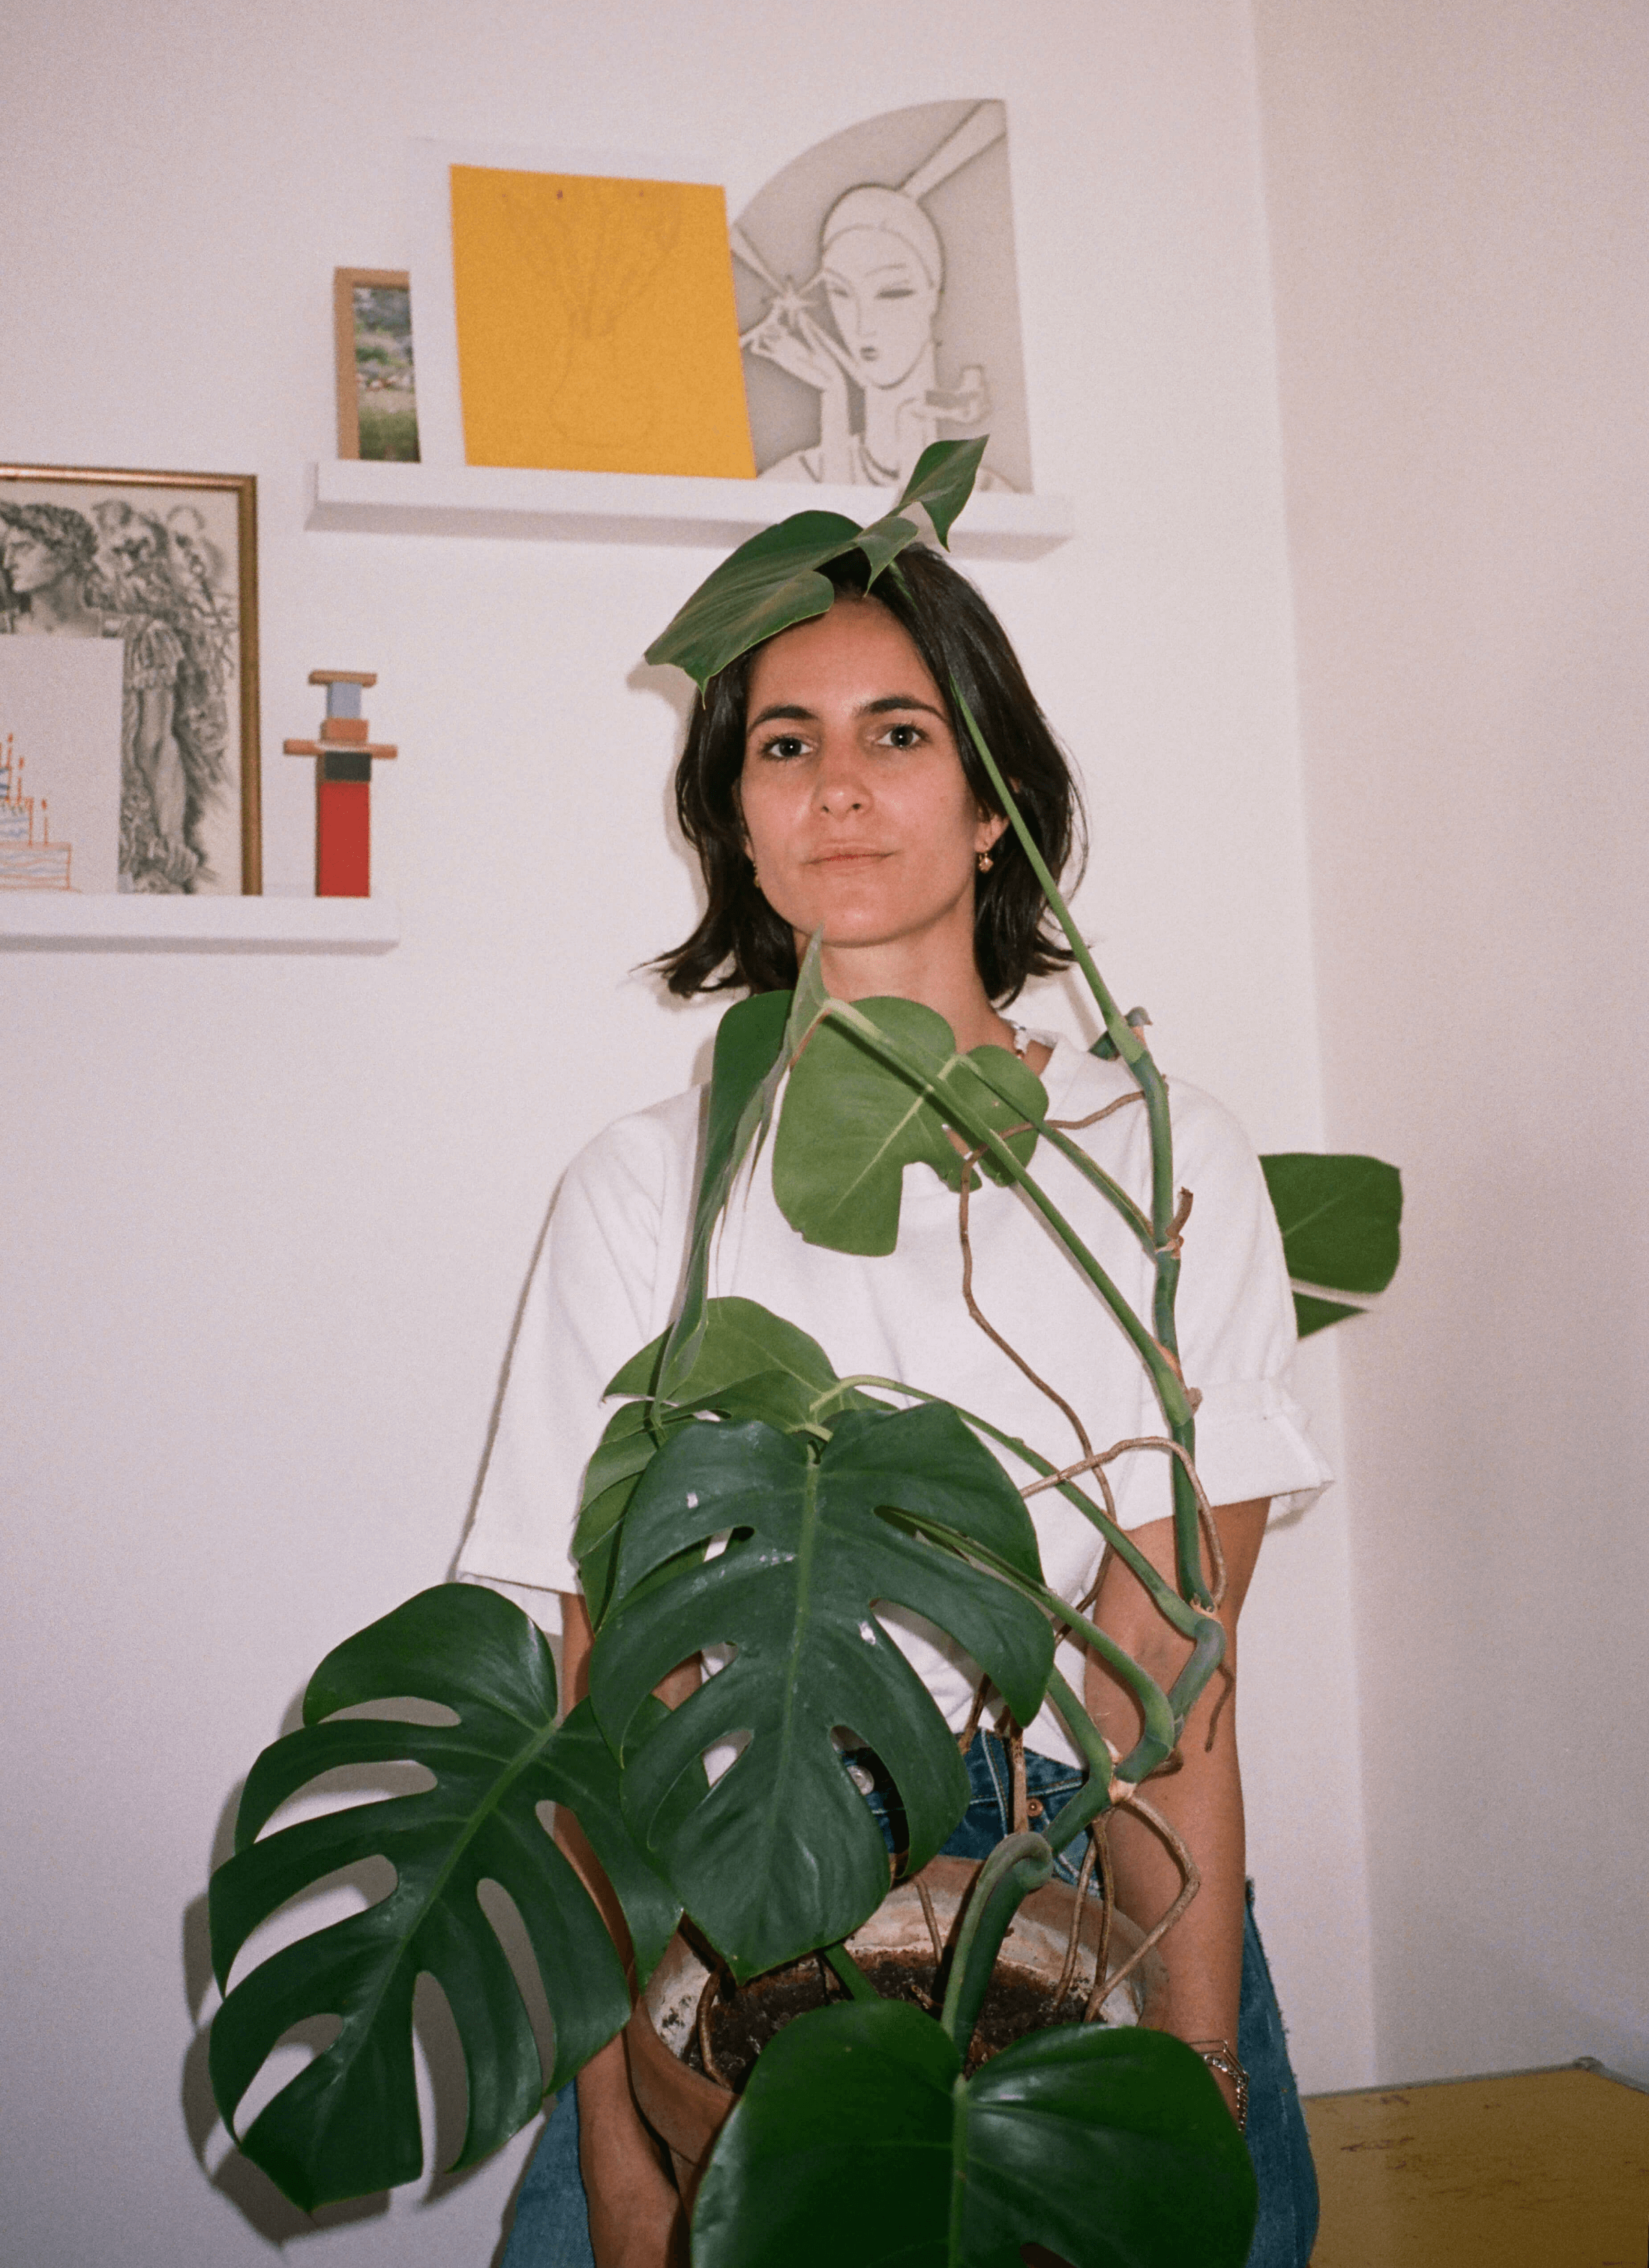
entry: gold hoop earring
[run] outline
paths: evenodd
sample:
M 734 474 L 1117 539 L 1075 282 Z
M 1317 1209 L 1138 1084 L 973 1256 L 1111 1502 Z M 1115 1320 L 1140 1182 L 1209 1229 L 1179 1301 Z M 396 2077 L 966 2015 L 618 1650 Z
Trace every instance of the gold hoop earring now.
M 977 871 L 982 875 L 992 871 L 993 864 L 992 858 L 988 850 L 982 850 L 977 855 Z

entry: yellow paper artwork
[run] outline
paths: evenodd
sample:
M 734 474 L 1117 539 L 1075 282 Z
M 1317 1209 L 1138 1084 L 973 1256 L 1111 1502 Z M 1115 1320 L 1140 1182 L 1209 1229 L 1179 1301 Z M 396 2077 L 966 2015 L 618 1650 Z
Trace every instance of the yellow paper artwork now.
M 724 195 L 720 187 L 455 166 L 451 170 L 455 298 L 466 455 L 471 464 L 754 478 L 755 468 L 746 407 Z

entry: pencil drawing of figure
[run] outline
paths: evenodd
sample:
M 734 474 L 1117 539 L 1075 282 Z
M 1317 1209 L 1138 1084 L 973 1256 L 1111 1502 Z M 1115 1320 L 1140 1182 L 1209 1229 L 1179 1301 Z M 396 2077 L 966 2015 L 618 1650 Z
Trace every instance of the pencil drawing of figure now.
M 962 364 L 952 387 L 942 387 L 939 371 L 939 325 L 946 284 L 946 247 L 923 200 L 1003 138 L 1005 118 L 1000 103 L 978 104 L 899 187 L 862 180 L 834 197 L 820 225 L 813 270 L 800 285 L 776 272 L 757 250 L 747 226 L 762 201 L 732 231 L 734 257 L 762 285 L 767 298 L 761 314 L 740 335 L 745 353 L 782 371 L 817 397 L 817 441 L 786 450 L 762 466 L 760 478 L 847 485 L 901 486 L 931 441 L 988 422 L 991 407 L 986 367 L 978 362 Z M 988 465 L 978 485 L 1001 489 L 1012 483 Z
M 234 622 L 226 607 L 221 553 L 206 541 L 200 514 L 173 527 L 113 497 L 93 504 L 88 513 L 48 502 L 0 502 L 0 633 L 121 639 L 123 652 L 121 772 L 120 887 L 144 894 L 188 894 L 214 881 L 202 828 L 229 780 L 227 680 L 233 665 Z

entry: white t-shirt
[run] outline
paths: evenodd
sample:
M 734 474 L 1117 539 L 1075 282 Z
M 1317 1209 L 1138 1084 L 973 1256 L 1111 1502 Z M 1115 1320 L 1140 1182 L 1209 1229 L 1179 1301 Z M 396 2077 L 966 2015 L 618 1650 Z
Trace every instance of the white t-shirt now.
M 700 1147 L 705 1090 L 696 1089 L 615 1123 L 581 1152 L 564 1176 L 527 1296 L 482 1495 L 459 1561 L 459 1575 L 509 1588 L 551 1631 L 561 1624 L 559 1594 L 578 1589 L 570 1550 L 585 1465 L 610 1412 L 601 1390 L 626 1359 L 669 1325 L 681 1292 Z M 957 1197 L 928 1167 L 906 1168 L 896 1253 L 868 1259 L 807 1245 L 784 1219 L 772 1195 L 772 1141 L 740 1177 L 713 1248 L 710 1293 L 755 1300 L 818 1340 L 839 1376 L 874 1373 L 946 1397 L 1063 1465 L 1084 1454 L 1070 1422 L 971 1319 L 963 1302 Z M 1203 1395 L 1196 1419 L 1196 1466 L 1214 1505 L 1270 1497 L 1277 1509 L 1306 1504 L 1332 1478 L 1287 1388 L 1296 1329 L 1277 1226 L 1255 1154 L 1230 1114 L 1195 1087 L 1170 1082 L 1176 1185 L 1193 1192 L 1175 1312 L 1184 1375 Z M 1167 1432 L 1147 1375 L 1119 1326 L 1039 1215 L 1018 1191 L 983 1179 L 970 1198 L 974 1297 L 987 1319 L 1077 1411 L 1096 1451 L 1129 1438 Z M 1044 1141 L 1030 1170 L 1139 1314 L 1150 1319 L 1153 1270 L 1135 1234 L 1079 1172 Z M 1076 1506 L 1048 1490 L 1029 1499 L 1047 1583 L 1072 1604 L 1091 1590 L 1103 1550 L 1101 1536 Z M 1052 1120 L 1076 1122 L 1137 1091 L 1127 1069 L 1057 1038 L 1042 1076 Z M 955 1729 L 966 1724 L 977 1674 L 973 1663 L 919 1618 L 890 1607 L 880 1616 Z M 1134 1099 L 1074 1137 L 1148 1211 L 1151 1157 L 1144 1104 Z M 1135 1450 L 1108 1467 L 1123 1526 L 1134 1528 L 1170 1514 L 1169 1457 Z M 1026 1734 L 1032 1749 L 1078 1762 L 1056 1716 L 1046 1709 Z M 1067 1640 L 1058 1664 L 1079 1693 L 1083 1657 Z M 1017 1484 L 1033 1476 L 1019 1459 L 997 1450 Z

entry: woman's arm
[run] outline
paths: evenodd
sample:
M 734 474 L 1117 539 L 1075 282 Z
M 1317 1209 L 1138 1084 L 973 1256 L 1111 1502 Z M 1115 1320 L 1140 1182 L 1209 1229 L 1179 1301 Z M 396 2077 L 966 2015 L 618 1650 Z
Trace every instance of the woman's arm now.
M 638 2115 L 631 2092 L 622 2036 L 593 2058 L 578 2077 L 581 2171 L 589 2206 L 591 2236 L 597 2268 L 687 2268 L 688 2226 L 663 2149 Z M 594 1896 L 622 1955 L 629 1957 L 629 1940 L 619 1904 L 575 1817 L 557 1806 L 556 1838 Z M 563 1706 L 570 1709 L 586 1697 L 592 1634 L 585 1602 L 576 1595 L 563 1594 Z M 674 1672 L 658 1691 L 672 1707 L 697 1684 L 696 1665 Z
M 1188 1717 L 1175 1768 L 1149 1780 L 1140 1792 L 1187 1845 L 1202 1874 L 1201 1891 L 1159 1946 L 1170 1977 L 1163 2028 L 1192 2043 L 1237 2046 L 1245 1895 L 1244 1819 L 1234 1720 L 1237 1621 L 1263 1537 L 1269 1499 L 1218 1507 L 1213 1512 L 1227 1567 L 1227 1592 L 1219 1613 L 1227 1636 L 1226 1658 Z M 1187 1660 L 1190 1647 L 1161 1617 L 1129 1570 L 1112 1554 L 1104 1567 L 1093 1619 L 1167 1690 Z M 1181 1890 L 1179 1867 L 1155 1832 L 1122 1804 L 1107 1815 L 1120 1907 L 1148 1929 Z M 1090 1712 L 1117 1754 L 1126 1754 L 1142 1730 L 1137 1708 L 1127 1689 L 1091 1655 L 1084 1695 Z M 1165 1519 L 1134 1531 L 1131 1540 L 1171 1583 L 1174 1580 L 1173 1522 Z M 1234 2110 L 1236 2094 L 1228 2078 L 1214 2073 Z

